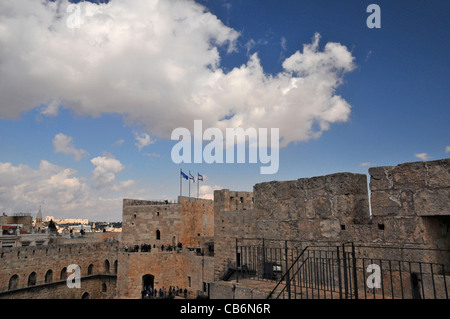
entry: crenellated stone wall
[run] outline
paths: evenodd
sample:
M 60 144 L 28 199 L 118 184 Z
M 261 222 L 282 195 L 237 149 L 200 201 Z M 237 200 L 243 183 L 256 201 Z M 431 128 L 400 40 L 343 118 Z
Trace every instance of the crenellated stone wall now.
M 123 218 L 122 239 L 119 256 L 118 293 L 118 298 L 140 298 L 143 287 L 143 276 L 150 275 L 154 277 L 154 287 L 158 289 L 164 287 L 168 290 L 170 286 L 187 288 L 190 297 L 196 298 L 198 291 L 203 291 L 203 284 L 213 281 L 214 260 L 213 256 L 205 256 L 205 241 L 211 241 L 214 235 L 214 206 L 212 200 L 197 199 L 179 196 L 177 204 L 163 204 L 147 201 L 125 199 L 123 203 Z M 175 250 L 167 251 L 167 245 L 176 246 L 180 242 L 182 246 L 182 251 Z M 135 245 L 139 245 L 139 252 L 124 251 L 125 245 L 131 248 Z M 141 244 L 146 244 L 152 247 L 150 252 L 141 252 Z M 163 251 L 161 245 L 165 246 Z
M 214 226 L 214 215 L 213 202 L 210 200 L 197 199 L 179 196 L 177 204 L 154 204 L 150 201 L 143 201 L 127 199 L 123 200 L 122 246 L 126 245 L 131 246 L 145 244 L 154 245 L 158 249 L 163 245 L 177 245 L 180 241 L 184 247 L 191 246 L 199 247 L 202 237 L 213 236 Z
M 41 298 L 71 298 L 79 292 L 78 287 L 74 290 L 67 287 L 64 272 L 72 263 L 81 267 L 81 278 L 98 275 L 112 276 L 114 284 L 108 289 L 115 291 L 115 278 L 118 266 L 118 242 L 106 242 L 104 243 L 93 243 L 22 247 L 4 248 L 0 249 L 0 261 L 1 265 L 0 280 L 0 298 L 35 298 L 35 290 L 39 287 L 40 291 L 46 291 Z M 34 285 L 30 288 L 29 279 L 32 273 L 35 273 L 36 279 Z M 82 288 L 92 296 L 98 293 L 82 286 Z M 85 282 L 93 287 L 97 287 L 93 278 Z M 110 294 L 97 294 L 109 298 Z M 11 281 L 15 282 L 11 288 Z
M 179 196 L 177 204 L 141 200 L 123 199 L 123 233 L 95 239 L 102 241 L 94 243 L 87 239 L 76 244 L 66 244 L 64 240 L 49 240 L 49 246 L 36 246 L 5 248 L 0 249 L 0 298 L 79 298 L 88 296 L 92 298 L 140 298 L 145 278 L 152 277 L 155 288 L 174 286 L 187 288 L 192 299 L 209 284 L 221 279 L 231 262 L 236 262 L 236 246 L 252 240 L 259 245 L 260 239 L 266 238 L 266 244 L 290 242 L 290 248 L 295 248 L 296 243 L 337 244 L 352 242 L 357 244 L 363 257 L 395 259 L 401 258 L 450 264 L 448 249 L 450 245 L 450 158 L 436 161 L 407 163 L 394 166 L 369 168 L 370 183 L 368 188 L 367 176 L 363 174 L 341 173 L 289 181 L 276 181 L 256 184 L 251 192 L 231 191 L 227 189 L 214 191 L 214 201 Z M 82 289 L 69 289 L 61 277 L 62 270 L 70 264 L 81 265 Z M 123 250 L 126 244 L 129 248 L 144 244 L 152 245 L 152 252 L 134 252 Z M 160 245 L 175 245 L 180 242 L 184 245 L 182 250 L 162 250 Z M 218 288 L 213 291 L 219 295 L 237 295 L 231 286 L 222 291 Z M 257 296 L 258 291 L 239 290 L 238 296 Z M 29 274 L 36 272 L 36 285 L 29 287 L 28 282 Z M 52 273 L 52 282 L 44 282 L 49 269 Z M 377 245 L 380 249 L 364 248 Z M 11 290 L 11 277 L 14 284 Z M 369 205 L 369 188 L 371 193 Z
M 390 166 L 370 168 L 369 172 L 371 179 L 370 184 L 372 208 L 372 214 L 375 216 L 450 216 L 450 159 L 444 159 L 435 161 L 407 163 L 398 165 L 394 167 Z
M 154 277 L 153 288 L 159 289 L 164 287 L 168 291 L 170 286 L 182 289 L 187 289 L 189 298 L 196 298 L 199 291 L 203 291 L 203 285 L 214 281 L 213 270 L 214 272 L 214 257 L 205 256 L 196 252 L 184 248 L 180 251 L 150 252 L 121 252 L 119 255 L 119 268 L 118 277 L 117 297 L 125 299 L 131 298 L 135 299 L 141 297 L 141 293 L 143 289 L 143 280 L 144 276 L 150 275 Z
M 370 169 L 371 216 L 366 174 L 340 173 L 291 181 L 279 181 L 256 184 L 253 193 L 247 196 L 253 198 L 253 209 L 234 209 L 229 205 L 232 192 L 228 190 L 219 190 L 214 192 L 215 217 L 215 245 L 216 249 L 215 268 L 215 277 L 217 281 L 226 272 L 228 263 L 236 259 L 236 238 L 260 238 L 306 242 L 332 242 L 337 243 L 352 242 L 364 245 L 393 245 L 397 247 L 418 247 L 428 249 L 441 249 L 448 250 L 450 246 L 450 180 L 449 159 L 435 161 L 407 163 L 392 167 L 376 167 Z M 420 256 L 424 261 L 438 261 L 444 263 L 450 263 L 448 252 L 434 251 L 425 253 L 421 251 Z M 388 258 L 397 256 L 384 256 Z

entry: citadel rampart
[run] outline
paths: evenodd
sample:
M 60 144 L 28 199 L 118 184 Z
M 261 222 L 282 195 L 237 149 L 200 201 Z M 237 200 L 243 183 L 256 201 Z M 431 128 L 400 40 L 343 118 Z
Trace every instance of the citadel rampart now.
M 449 227 L 450 223 L 450 158 L 436 161 L 407 163 L 393 167 L 391 166 L 370 168 L 369 173 L 371 177 L 370 183 L 373 223 L 384 229 L 380 235 L 381 240 L 399 244 L 421 244 L 431 247 L 446 249 L 450 247 Z
M 197 199 L 179 196 L 177 204 L 155 204 L 151 201 L 124 199 L 123 203 L 122 246 L 126 245 L 131 246 L 135 245 L 148 244 L 159 248 L 163 245 L 176 245 L 181 242 L 184 247 L 192 246 L 199 247 L 202 238 L 214 235 L 214 215 L 213 204 L 211 200 Z
M 106 243 L 94 243 L 20 247 L 4 248 L 0 250 L 0 261 L 2 269 L 0 273 L 0 298 L 72 298 L 87 292 L 91 297 L 102 298 L 110 298 L 115 295 L 116 279 L 118 264 L 118 242 L 108 242 Z M 75 264 L 81 267 L 81 288 L 68 288 L 66 284 L 68 265 Z M 38 296 L 35 291 L 40 291 Z
M 144 278 L 152 277 L 149 285 L 156 289 L 173 287 L 186 288 L 191 296 L 196 296 L 198 291 L 204 291 L 204 285 L 213 280 L 213 256 L 206 256 L 202 251 L 205 241 L 209 241 L 214 234 L 214 215 L 213 202 L 209 200 L 197 199 L 179 196 L 178 203 L 172 204 L 157 203 L 150 201 L 124 199 L 123 206 L 122 240 L 119 255 L 118 298 L 139 298 L 144 287 Z M 151 251 L 142 252 L 141 245 L 150 245 Z M 182 249 L 177 251 L 178 242 L 182 244 Z M 132 251 L 137 244 L 138 252 Z M 125 251 L 126 245 L 129 251 Z M 172 246 L 170 252 L 168 246 Z
M 271 182 L 256 184 L 253 193 L 244 192 L 231 194 L 230 190 L 219 190 L 214 192 L 215 217 L 215 279 L 219 280 L 228 269 L 229 261 L 236 261 L 236 239 L 240 240 L 239 245 L 244 245 L 246 240 L 269 239 L 280 242 L 286 241 L 309 243 L 337 243 L 352 242 L 360 244 L 405 247 L 416 247 L 431 249 L 448 249 L 450 245 L 449 227 L 450 179 L 449 159 L 439 161 L 407 163 L 392 167 L 378 167 L 370 169 L 371 211 L 370 215 L 366 175 L 345 173 L 281 182 Z M 423 260 L 450 263 L 448 252 L 434 251 L 428 252 L 418 251 L 414 253 Z M 253 197 L 253 207 L 231 208 L 232 197 Z M 385 258 L 395 257 L 399 250 L 382 250 Z
M 355 244 L 359 256 L 369 259 L 379 258 L 400 260 L 397 270 L 389 273 L 396 281 L 411 259 L 429 263 L 450 264 L 449 248 L 450 204 L 450 158 L 436 161 L 408 163 L 395 166 L 369 168 L 370 184 L 364 174 L 342 173 L 280 182 L 276 181 L 256 184 L 251 192 L 232 191 L 225 189 L 214 192 L 214 201 L 179 196 L 177 204 L 127 199 L 123 201 L 123 227 L 119 242 L 65 244 L 64 240 L 50 241 L 48 246 L 1 248 L 0 298 L 32 298 L 38 295 L 48 298 L 79 298 L 88 296 L 94 298 L 140 298 L 142 289 L 149 285 L 157 289 L 170 286 L 188 290 L 190 298 L 195 298 L 199 292 L 205 293 L 209 284 L 215 288 L 211 295 L 217 298 L 233 296 L 266 296 L 258 290 L 233 291 L 234 285 L 223 286 L 220 282 L 231 266 L 238 267 L 243 251 L 252 245 L 261 253 L 261 246 L 271 254 L 262 258 L 274 258 L 284 271 L 292 262 L 295 252 L 309 245 L 338 246 L 350 242 Z M 64 268 L 71 264 L 81 265 L 83 289 L 68 289 L 61 278 Z M 420 272 L 422 280 L 445 282 L 444 271 L 435 267 L 436 273 L 431 275 Z M 365 276 L 365 263 L 357 265 L 357 275 Z M 30 287 L 29 282 L 32 272 L 36 282 Z M 152 248 L 142 252 L 142 244 Z M 285 258 L 282 252 L 292 253 L 291 257 Z M 180 242 L 183 249 L 177 249 Z

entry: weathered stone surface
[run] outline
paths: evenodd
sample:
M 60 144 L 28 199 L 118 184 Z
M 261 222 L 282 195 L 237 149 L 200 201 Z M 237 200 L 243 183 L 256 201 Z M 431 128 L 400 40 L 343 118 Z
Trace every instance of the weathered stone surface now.
M 418 217 L 419 216 L 428 216 L 445 215 L 450 216 L 450 188 L 444 188 L 442 189 L 422 189 L 416 192 L 414 196 L 414 209 Z
M 320 197 L 322 198 L 317 198 L 313 199 L 313 206 L 315 214 L 317 217 L 321 218 L 332 217 L 331 200 L 332 199 Z
M 397 191 L 381 191 L 379 192 L 372 192 L 371 198 L 372 212 L 372 216 L 381 216 L 398 215 L 401 209 L 401 204 L 400 193 Z
M 106 243 L 90 243 L 43 246 L 34 246 L 11 248 L 1 248 L 0 292 L 8 291 L 10 279 L 14 274 L 18 276 L 16 289 L 20 290 L 16 293 L 9 293 L 1 296 L 1 298 L 59 298 L 64 299 L 81 298 L 82 293 L 88 292 L 92 298 L 113 298 L 116 293 L 115 277 L 118 267 L 118 242 L 110 242 Z M 88 280 L 82 279 L 81 289 L 71 289 L 66 286 L 65 278 L 61 278 L 61 273 L 72 264 L 80 265 L 82 278 L 89 277 L 88 269 L 91 269 L 91 275 L 110 275 L 109 279 L 98 277 Z M 36 287 L 28 290 L 28 277 L 32 272 L 36 272 Z M 52 272 L 51 281 L 54 287 L 45 285 L 45 276 L 48 271 Z M 107 288 L 102 294 L 101 285 L 106 282 Z
M 432 188 L 437 188 L 450 187 L 450 159 L 444 159 L 442 160 L 426 162 L 425 166 L 427 173 L 427 185 Z
M 368 173 L 369 171 L 370 179 L 370 189 L 371 191 L 382 190 L 388 190 L 393 188 L 393 177 L 391 171 L 393 167 L 389 166 L 390 167 L 377 167 L 369 168 Z
M 147 244 L 159 246 L 163 245 L 175 245 L 179 242 L 186 246 L 199 246 L 199 236 L 213 236 L 214 232 L 214 208 L 212 200 L 206 200 L 183 197 L 179 197 L 179 203 L 175 204 L 170 204 L 148 205 L 151 201 L 146 201 L 124 200 L 123 213 L 123 232 L 125 235 L 122 241 L 123 245 Z M 157 231 L 159 231 L 159 239 L 157 239 Z
M 426 186 L 426 171 L 424 162 L 415 162 L 411 163 L 400 164 L 392 169 L 392 173 L 394 182 L 394 189 L 406 189 L 404 188 L 412 189 L 417 189 L 422 188 Z
M 320 221 L 320 228 L 321 236 L 326 239 L 331 239 L 338 240 L 338 237 L 340 233 L 340 224 L 339 220 L 335 219 L 326 219 Z

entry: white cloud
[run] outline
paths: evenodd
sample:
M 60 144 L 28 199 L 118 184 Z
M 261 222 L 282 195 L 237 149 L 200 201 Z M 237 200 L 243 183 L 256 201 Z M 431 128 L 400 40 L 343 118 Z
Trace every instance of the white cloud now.
M 426 153 L 419 153 L 415 154 L 415 156 L 416 157 L 424 161 L 430 160 L 432 158 Z
M 125 141 L 123 140 L 125 139 L 120 139 L 113 143 L 113 146 L 117 146 L 118 147 L 123 145 Z
M 209 185 L 202 185 L 202 183 L 199 187 L 199 198 L 206 199 L 214 199 L 214 190 L 220 190 L 224 188 L 218 185 L 211 186 Z
M 41 204 L 43 208 L 43 214 L 65 217 L 90 218 L 94 218 L 100 214 L 107 212 L 113 216 L 118 220 L 121 215 L 121 202 L 119 198 L 107 200 L 96 195 L 84 181 L 82 178 L 76 177 L 77 171 L 70 168 L 64 168 L 43 160 L 37 169 L 22 164 L 15 166 L 10 163 L 0 163 L 0 180 L 2 180 L 0 187 L 0 210 L 8 213 L 25 212 L 31 213 L 34 219 Z
M 344 74 L 354 69 L 353 57 L 346 47 L 338 43 L 327 43 L 322 51 L 319 47 L 319 35 L 314 36 L 313 42 L 283 61 L 283 72 L 271 76 L 264 72 L 257 54 L 253 54 L 246 64 L 236 67 L 227 73 L 222 69 L 219 48 L 225 48 L 229 55 L 236 49 L 240 34 L 222 23 L 218 18 L 193 1 L 147 0 L 124 1 L 118 0 L 99 5 L 88 2 L 80 2 L 82 23 L 80 28 L 72 29 L 66 25 L 71 12 L 67 13 L 68 0 L 55 1 L 16 0 L 0 2 L 0 47 L 9 49 L 0 51 L 0 97 L 0 117 L 14 117 L 50 101 L 60 101 L 60 105 L 81 114 L 97 116 L 107 112 L 121 114 L 131 123 L 143 124 L 151 136 L 169 138 L 172 131 L 178 127 L 192 128 L 194 119 L 202 119 L 205 127 L 231 127 L 278 128 L 285 144 L 319 137 L 332 123 L 348 121 L 352 107 L 336 91 L 342 83 Z M 42 113 L 56 115 L 56 104 L 50 104 Z M 235 115 L 225 120 L 228 115 Z
M 50 215 L 56 218 L 87 218 L 94 221 L 122 221 L 122 204 L 123 198 L 141 198 L 145 199 L 152 194 L 153 190 L 136 185 L 136 180 L 127 180 L 119 182 L 111 182 L 111 176 L 107 172 L 119 172 L 123 166 L 115 160 L 110 158 L 98 158 L 93 162 L 97 163 L 96 173 L 99 182 L 106 181 L 110 183 L 104 187 L 100 188 L 90 180 L 80 176 L 75 169 L 62 167 L 43 160 L 36 169 L 22 163 L 16 166 L 11 163 L 0 163 L 0 213 L 5 212 L 9 214 L 24 212 L 31 213 L 34 219 L 41 205 L 43 215 Z
M 151 158 L 157 158 L 161 157 L 161 154 L 157 153 L 146 153 L 143 155 L 145 155 Z
M 88 152 L 84 150 L 80 149 L 76 149 L 73 145 L 73 138 L 62 133 L 59 133 L 54 137 L 53 142 L 54 149 L 56 153 L 70 154 L 75 156 L 75 160 L 78 161 L 82 159 L 84 157 L 88 155 Z
M 285 37 L 281 37 L 281 43 L 280 43 L 283 50 L 284 51 L 288 50 L 287 49 L 287 39 Z
M 359 165 L 364 167 L 374 165 L 372 163 L 368 162 L 364 162 Z
M 99 187 L 102 187 L 110 185 L 114 182 L 117 173 L 121 172 L 125 168 L 123 164 L 118 160 L 114 158 L 110 157 L 103 156 L 101 157 L 92 158 L 91 163 L 96 167 L 93 171 L 93 178 Z
M 114 185 L 112 188 L 113 191 L 115 191 L 119 192 L 124 191 L 129 189 L 136 184 L 134 180 L 127 180 L 119 183 L 118 185 Z
M 449 153 L 450 151 L 450 146 L 446 146 L 445 151 L 447 153 Z
M 140 135 L 139 134 L 135 134 L 136 142 L 135 144 L 138 148 L 140 150 L 146 146 L 150 145 L 155 143 L 155 140 L 151 139 L 150 135 L 146 133 Z
M 47 103 L 40 109 L 40 113 L 47 116 L 57 116 L 59 112 L 60 101 L 56 100 L 52 100 Z

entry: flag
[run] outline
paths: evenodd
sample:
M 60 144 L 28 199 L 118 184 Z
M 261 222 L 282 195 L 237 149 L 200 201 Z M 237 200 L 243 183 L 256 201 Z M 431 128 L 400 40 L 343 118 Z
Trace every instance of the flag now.
M 191 174 L 189 171 L 189 179 L 192 179 L 195 184 L 195 179 Z
M 181 175 L 184 179 L 188 180 L 188 176 L 186 174 L 181 171 L 180 170 Z
M 203 181 L 203 176 L 202 175 L 198 173 L 198 181 Z

